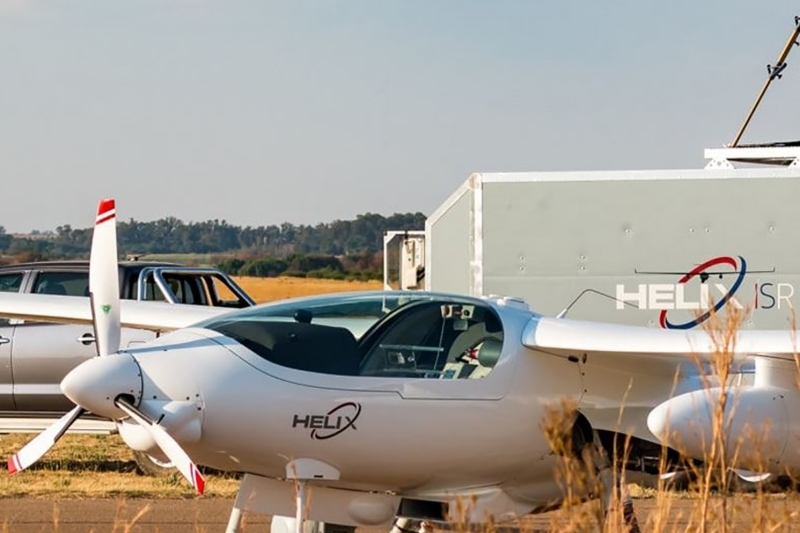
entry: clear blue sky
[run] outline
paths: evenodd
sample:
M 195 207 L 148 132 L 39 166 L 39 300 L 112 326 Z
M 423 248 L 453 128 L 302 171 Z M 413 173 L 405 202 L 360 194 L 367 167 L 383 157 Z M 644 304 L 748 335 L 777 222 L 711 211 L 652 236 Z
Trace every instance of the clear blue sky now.
M 471 172 L 702 167 L 702 148 L 729 143 L 790 31 L 800 6 L 787 0 L 560 1 L 528 0 L 282 0 L 78 0 L 70 1 L 0 0 L 0 223 L 10 231 L 47 230 L 66 223 L 82 228 L 91 225 L 97 199 L 116 196 L 120 217 L 150 220 L 172 215 L 187 221 L 219 218 L 236 224 L 311 223 L 354 217 L 357 213 L 432 212 Z M 800 52 L 796 50 L 783 79 L 773 86 L 745 141 L 800 139 Z

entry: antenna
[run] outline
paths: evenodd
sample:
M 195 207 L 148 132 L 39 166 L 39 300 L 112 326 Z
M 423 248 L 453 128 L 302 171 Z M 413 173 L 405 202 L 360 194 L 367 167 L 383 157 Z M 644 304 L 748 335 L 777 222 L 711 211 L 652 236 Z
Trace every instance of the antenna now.
M 567 314 L 576 303 L 587 293 L 593 293 L 636 309 L 639 309 L 639 306 L 598 290 L 589 288 L 582 291 L 573 299 L 569 305 L 556 315 L 557 319 L 565 318 Z
M 798 44 L 797 40 L 800 35 L 800 16 L 794 16 L 795 27 L 779 56 L 775 65 L 767 65 L 768 76 L 765 82 L 751 107 L 734 140 L 730 147 L 734 148 L 737 147 L 743 134 L 766 93 L 770 85 L 775 78 L 780 79 L 787 65 L 786 60 L 793 46 Z

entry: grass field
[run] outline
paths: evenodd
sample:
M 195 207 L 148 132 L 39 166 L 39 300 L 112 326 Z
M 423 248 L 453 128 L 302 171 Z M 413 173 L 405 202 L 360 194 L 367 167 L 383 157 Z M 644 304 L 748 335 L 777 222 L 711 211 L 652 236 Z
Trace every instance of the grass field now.
M 5 470 L 0 475 L 0 498 L 31 496 L 37 497 L 82 498 L 140 497 L 159 498 L 192 497 L 194 493 L 190 486 L 176 471 L 160 477 L 145 476 L 138 473 L 132 452 L 117 435 L 88 435 L 66 434 L 42 460 L 28 470 L 13 476 L 8 475 Z M 213 497 L 234 497 L 238 488 L 238 481 L 234 478 L 216 475 L 206 475 L 206 495 Z M 5 457 L 11 456 L 33 437 L 33 435 L 14 434 L 0 436 L 0 453 Z
M 379 281 L 347 281 L 307 278 L 280 277 L 274 278 L 234 277 L 235 281 L 256 301 L 260 303 L 282 299 L 326 293 L 345 292 L 371 290 L 380 290 L 383 284 Z
M 117 435 L 101 436 L 67 434 L 35 467 L 14 476 L 0 472 L 0 497 L 31 496 L 45 496 L 74 498 L 93 497 L 149 497 L 153 498 L 192 497 L 193 491 L 177 472 L 160 478 L 138 475 L 132 453 Z M 380 289 L 381 282 L 353 282 L 333 280 L 293 278 L 254 278 L 242 277 L 235 281 L 259 303 L 280 299 L 325 293 Z M 207 495 L 213 496 L 233 497 L 238 489 L 238 481 L 229 477 L 212 475 L 207 478 Z M 0 435 L 0 456 L 9 457 L 34 436 L 26 434 Z
M 187 265 L 212 266 L 224 256 L 224 254 L 211 254 L 189 253 L 178 253 L 176 254 L 147 254 L 139 256 L 139 259 L 143 261 L 157 261 L 175 263 Z

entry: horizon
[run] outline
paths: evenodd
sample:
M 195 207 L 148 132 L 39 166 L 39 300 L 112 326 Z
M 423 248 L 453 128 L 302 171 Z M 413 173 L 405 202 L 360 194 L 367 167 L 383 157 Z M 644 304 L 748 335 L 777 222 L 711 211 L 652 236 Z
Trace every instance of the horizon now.
M 359 217 L 370 215 L 377 215 L 387 219 L 397 215 L 412 215 L 421 214 L 427 218 L 427 215 L 419 211 L 414 212 L 410 212 L 386 214 L 365 212 L 356 214 L 353 218 L 345 219 L 336 219 L 328 221 L 324 221 L 313 224 L 297 224 L 285 221 L 272 224 L 263 224 L 259 226 L 248 226 L 252 228 L 275 226 L 279 227 L 283 224 L 291 224 L 297 227 L 305 226 L 310 227 L 314 227 L 319 224 L 328 225 L 340 222 L 350 222 L 355 221 Z M 33 229 L 28 231 L 18 232 L 13 232 L 6 230 L 6 234 L 14 236 L 44 236 L 57 235 L 57 228 L 69 225 L 72 230 L 84 231 L 93 229 L 93 224 L 83 227 L 77 227 L 70 224 L 60 224 L 51 229 Z M 184 225 L 201 224 L 217 220 L 230 226 L 244 229 L 248 227 L 243 225 L 235 224 L 223 219 L 185 220 L 175 217 L 177 221 Z M 147 224 L 156 222 L 170 218 L 170 214 L 157 219 L 149 220 L 141 220 L 130 218 L 123 220 L 118 217 L 117 224 L 134 222 Z M 5 227 L 0 224 L 0 228 Z

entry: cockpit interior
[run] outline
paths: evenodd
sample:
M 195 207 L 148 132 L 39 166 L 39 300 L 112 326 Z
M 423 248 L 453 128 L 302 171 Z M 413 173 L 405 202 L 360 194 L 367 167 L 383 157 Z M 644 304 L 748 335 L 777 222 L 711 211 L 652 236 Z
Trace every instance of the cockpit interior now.
M 233 338 L 261 357 L 277 365 L 304 371 L 345 376 L 421 378 L 450 380 L 459 379 L 479 379 L 488 375 L 499 359 L 503 344 L 503 329 L 501 320 L 492 307 L 478 299 L 446 297 L 424 293 L 372 292 L 307 298 L 254 307 L 215 318 L 199 325 Z

